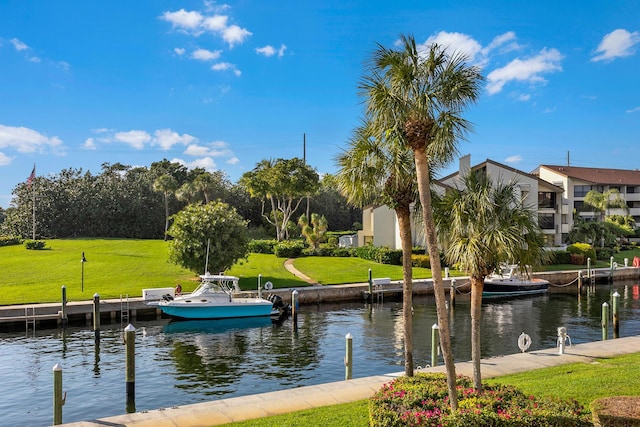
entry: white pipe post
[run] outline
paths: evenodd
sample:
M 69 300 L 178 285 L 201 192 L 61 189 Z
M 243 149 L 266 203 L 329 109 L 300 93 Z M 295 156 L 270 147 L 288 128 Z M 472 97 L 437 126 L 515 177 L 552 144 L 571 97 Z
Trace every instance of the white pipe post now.
M 619 338 L 619 314 L 618 316 L 620 294 L 616 291 L 612 294 L 613 299 L 612 303 L 613 323 L 613 338 Z
M 609 305 L 606 301 L 602 305 L 602 340 L 607 340 L 608 338 L 608 334 L 609 312 Z
M 262 299 L 262 291 L 261 280 L 262 276 L 260 273 L 258 276 L 258 298 L 261 299 Z
M 53 425 L 58 425 L 62 424 L 62 407 L 65 403 L 66 398 L 66 394 L 63 395 L 62 376 L 62 369 L 60 365 L 56 363 L 53 368 L 54 383 L 53 410 Z
M 345 367 L 345 380 L 350 380 L 352 377 L 353 360 L 352 337 L 351 333 L 347 333 L 346 337 L 346 344 Z
M 434 367 L 438 365 L 438 357 L 439 335 L 439 328 L 438 324 L 433 324 L 432 328 L 431 357 L 431 366 Z

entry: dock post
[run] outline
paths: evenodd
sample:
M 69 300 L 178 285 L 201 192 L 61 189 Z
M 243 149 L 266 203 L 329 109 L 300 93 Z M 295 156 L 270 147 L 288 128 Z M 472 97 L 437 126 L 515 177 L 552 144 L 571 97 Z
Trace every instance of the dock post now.
M 66 398 L 66 394 L 63 395 L 62 387 L 62 369 L 60 365 L 56 363 L 53 368 L 54 383 L 53 410 L 53 425 L 58 425 L 62 424 L 62 407 L 65 403 Z
M 370 267 L 368 270 L 368 284 L 369 296 L 371 300 L 371 304 L 373 301 L 373 287 L 372 270 Z
M 131 413 L 135 412 L 135 334 L 136 328 L 130 324 L 124 329 L 124 339 L 126 347 L 125 381 L 126 383 L 126 409 L 127 413 Z
M 345 380 L 350 380 L 352 377 L 353 358 L 352 341 L 352 337 L 351 333 L 347 333 L 346 337 L 346 344 L 345 367 Z
M 66 286 L 63 285 L 61 289 L 62 293 L 61 315 L 62 327 L 66 327 L 68 319 L 67 314 L 67 307 L 66 309 L 67 299 Z
M 609 305 L 606 301 L 602 305 L 602 340 L 606 340 L 608 339 L 608 335 L 609 313 Z
M 260 273 L 258 276 L 258 298 L 261 299 L 262 299 L 262 287 L 261 282 L 262 276 Z
M 291 303 L 292 309 L 292 317 L 294 324 L 297 322 L 297 317 L 299 305 L 298 304 L 298 291 L 295 289 L 293 289 L 292 294 L 292 305 Z
M 93 294 L 93 329 L 96 334 L 96 337 L 99 337 L 100 333 L 100 297 L 98 293 Z
M 577 280 L 578 280 L 577 284 L 578 288 L 578 294 L 580 295 L 582 291 L 582 272 L 580 269 L 578 272 L 578 276 Z
M 613 299 L 612 302 L 613 324 L 613 338 L 619 338 L 619 314 L 618 316 L 620 294 L 616 291 L 612 294 Z
M 453 277 L 451 280 L 450 289 L 450 305 L 452 308 L 455 307 L 455 303 L 456 285 L 456 281 Z
M 432 328 L 431 357 L 431 367 L 434 367 L 438 365 L 438 357 L 439 335 L 439 328 L 438 324 L 433 324 Z
M 609 283 L 611 283 L 613 282 L 614 270 L 615 267 L 614 258 L 612 255 L 610 258 L 610 268 Z

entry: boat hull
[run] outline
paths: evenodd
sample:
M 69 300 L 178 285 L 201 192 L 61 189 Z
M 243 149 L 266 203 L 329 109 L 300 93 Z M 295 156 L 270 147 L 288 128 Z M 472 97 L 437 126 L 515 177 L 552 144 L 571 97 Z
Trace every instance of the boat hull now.
M 486 281 L 483 288 L 483 296 L 492 296 L 521 295 L 538 294 L 547 292 L 549 284 L 547 281 L 541 280 L 539 281 L 534 281 L 530 282 L 526 281 L 502 281 L 490 282 Z
M 186 319 L 219 319 L 234 318 L 251 317 L 270 316 L 272 311 L 272 303 L 264 300 L 257 302 L 230 302 L 226 304 L 218 304 L 212 305 L 192 303 L 177 303 L 159 304 L 159 308 L 166 314 L 172 317 Z

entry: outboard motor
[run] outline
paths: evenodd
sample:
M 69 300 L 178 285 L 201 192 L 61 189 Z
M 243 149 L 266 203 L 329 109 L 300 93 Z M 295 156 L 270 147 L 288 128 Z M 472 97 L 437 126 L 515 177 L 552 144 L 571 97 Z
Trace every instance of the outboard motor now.
M 273 309 L 280 309 L 285 307 L 285 305 L 282 299 L 279 295 L 274 294 L 270 294 L 267 299 L 272 302 L 273 306 Z

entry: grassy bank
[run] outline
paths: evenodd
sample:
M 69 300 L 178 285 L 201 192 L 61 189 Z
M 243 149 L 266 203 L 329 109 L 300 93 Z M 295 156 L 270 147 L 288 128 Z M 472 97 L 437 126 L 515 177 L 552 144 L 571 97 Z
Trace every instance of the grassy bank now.
M 530 395 L 575 399 L 588 410 L 592 401 L 598 398 L 625 395 L 640 395 L 640 383 L 634 380 L 640 364 L 640 353 L 596 360 L 590 364 L 577 363 L 542 369 L 490 379 L 487 383 L 513 385 Z M 227 424 L 227 427 L 273 427 L 277 426 L 300 427 L 311 425 L 322 425 L 326 427 L 363 427 L 368 425 L 368 413 L 367 400 L 361 400 L 352 403 L 329 406 L 259 419 Z
M 144 288 L 163 287 L 173 287 L 178 281 L 186 292 L 191 290 L 199 283 L 195 274 L 168 262 L 168 243 L 160 240 L 113 239 L 62 239 L 47 241 L 47 250 L 27 250 L 23 245 L 0 247 L 0 305 L 51 302 L 60 301 L 61 286 L 66 286 L 69 300 L 89 300 L 97 292 L 102 298 L 116 298 L 121 295 L 140 296 Z M 380 264 L 354 257 L 344 258 L 330 257 L 305 257 L 294 260 L 294 267 L 321 284 L 363 283 L 367 281 L 370 268 L 374 277 L 388 277 L 394 280 L 402 279 L 402 266 Z M 247 260 L 241 260 L 226 273 L 240 277 L 240 287 L 245 290 L 257 289 L 258 276 L 262 274 L 262 282 L 271 281 L 275 288 L 301 287 L 309 285 L 285 269 L 284 259 L 266 254 L 250 254 Z M 632 260 L 634 256 L 640 256 L 640 249 L 616 254 L 615 261 L 622 266 L 624 258 Z M 413 274 L 416 279 L 431 277 L 431 270 L 422 268 L 413 268 Z M 564 270 L 585 268 L 577 265 L 549 265 L 546 270 Z M 608 267 L 608 262 L 598 261 L 593 267 Z M 460 272 L 450 270 L 451 276 L 460 276 Z M 83 251 L 88 262 L 80 263 Z

